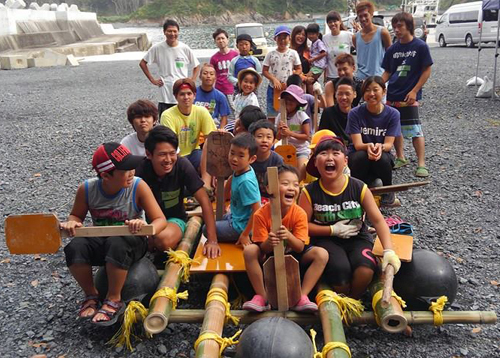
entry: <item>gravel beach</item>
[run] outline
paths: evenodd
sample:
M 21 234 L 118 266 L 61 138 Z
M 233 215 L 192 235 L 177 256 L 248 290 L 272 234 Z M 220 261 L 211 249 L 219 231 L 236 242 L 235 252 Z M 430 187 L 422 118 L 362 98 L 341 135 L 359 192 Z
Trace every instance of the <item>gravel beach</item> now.
M 173 324 L 163 333 L 149 340 L 135 343 L 134 353 L 105 345 L 118 327 L 102 329 L 76 320 L 77 305 L 83 296 L 67 270 L 62 249 L 56 255 L 28 256 L 11 256 L 5 246 L 3 220 L 10 214 L 38 212 L 55 212 L 63 221 L 70 211 L 77 185 L 85 179 L 94 176 L 90 163 L 93 150 L 103 141 L 118 141 L 132 130 L 125 116 L 127 106 L 141 97 L 157 101 L 158 92 L 146 79 L 135 61 L 114 62 L 86 63 L 78 67 L 44 68 L 0 72 L 0 271 L 1 357 L 30 357 L 36 354 L 45 354 L 49 357 L 194 357 L 193 344 L 199 332 L 199 325 Z M 464 85 L 475 73 L 476 51 L 457 47 L 431 49 L 434 63 L 432 76 L 425 88 L 422 114 L 431 184 L 399 194 L 403 207 L 384 212 L 396 214 L 415 226 L 415 248 L 426 248 L 442 254 L 454 267 L 459 283 L 458 293 L 452 310 L 493 310 L 500 316 L 500 245 L 498 184 L 500 180 L 500 102 L 474 98 L 476 89 Z M 430 326 L 413 326 L 413 337 L 388 334 L 375 327 L 346 327 L 347 341 L 355 357 L 500 357 L 500 325 L 450 325 L 437 328 Z M 195 278 L 190 285 L 190 301 L 180 306 L 200 308 L 209 278 Z M 415 181 L 416 156 L 407 142 L 407 154 L 412 164 L 398 170 L 394 173 L 394 183 Z M 493 74 L 494 48 L 482 50 L 480 76 Z M 266 93 L 261 89 L 259 96 L 262 102 Z

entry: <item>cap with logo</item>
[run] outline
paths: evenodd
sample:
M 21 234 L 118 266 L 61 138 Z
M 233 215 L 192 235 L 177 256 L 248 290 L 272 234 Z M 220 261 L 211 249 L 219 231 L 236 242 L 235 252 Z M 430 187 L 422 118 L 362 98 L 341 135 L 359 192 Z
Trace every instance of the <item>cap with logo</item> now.
M 131 170 L 136 168 L 144 159 L 145 157 L 133 155 L 127 147 L 119 143 L 113 142 L 110 142 L 101 144 L 94 153 L 92 161 L 92 165 L 98 174 L 102 173 L 109 172 L 115 169 L 122 170 Z

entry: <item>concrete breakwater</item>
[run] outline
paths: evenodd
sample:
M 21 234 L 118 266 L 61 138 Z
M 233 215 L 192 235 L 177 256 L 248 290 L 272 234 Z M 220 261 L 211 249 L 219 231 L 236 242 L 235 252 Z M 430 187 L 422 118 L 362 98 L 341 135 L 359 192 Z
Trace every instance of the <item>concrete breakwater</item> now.
M 128 34 L 104 34 L 98 21 L 95 13 L 79 11 L 76 5 L 58 4 L 45 4 L 41 6 L 33 2 L 26 10 L 26 5 L 23 0 L 7 0 L 4 5 L 0 3 L 0 64 L 3 69 L 21 68 L 27 67 L 29 59 L 41 59 L 46 58 L 46 60 L 30 61 L 37 68 L 36 61 L 40 65 L 49 66 L 53 61 L 47 60 L 59 54 L 64 57 L 70 55 L 77 57 L 108 54 L 131 51 L 146 51 L 151 45 L 145 33 Z M 47 50 L 52 55 L 46 56 Z M 60 58 L 58 64 L 63 63 Z

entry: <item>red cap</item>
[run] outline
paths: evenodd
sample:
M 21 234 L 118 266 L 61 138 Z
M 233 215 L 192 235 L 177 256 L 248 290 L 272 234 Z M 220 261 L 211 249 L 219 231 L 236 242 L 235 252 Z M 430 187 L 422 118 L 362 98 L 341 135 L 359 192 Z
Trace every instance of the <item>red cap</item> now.
M 122 170 L 131 170 L 136 168 L 141 163 L 144 158 L 140 156 L 133 155 L 127 147 L 121 144 L 114 142 L 107 142 L 98 147 L 93 156 L 92 163 L 93 168 L 99 173 L 108 172 L 115 169 Z

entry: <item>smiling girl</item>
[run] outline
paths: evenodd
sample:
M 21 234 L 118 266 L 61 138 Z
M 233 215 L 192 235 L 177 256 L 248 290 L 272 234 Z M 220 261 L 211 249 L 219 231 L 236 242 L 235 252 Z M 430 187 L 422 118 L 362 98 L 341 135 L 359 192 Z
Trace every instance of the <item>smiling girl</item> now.
M 362 87 L 365 103 L 349 111 L 346 131 L 351 137 L 352 143 L 349 147 L 349 166 L 351 170 L 351 175 L 369 184 L 377 179 L 381 179 L 384 186 L 392 185 L 392 176 L 393 158 L 390 154 L 395 138 L 401 135 L 400 116 L 398 111 L 382 102 L 386 92 L 384 81 L 381 76 L 373 76 L 366 79 Z M 394 206 L 399 205 L 393 193 L 382 194 L 381 203 L 385 206 Z
M 329 259 L 323 275 L 324 279 L 332 286 L 335 292 L 345 294 L 357 299 L 363 294 L 373 277 L 374 271 L 377 265 L 372 250 L 373 245 L 365 223 L 363 219 L 365 211 L 375 229 L 384 249 L 382 264 L 383 270 L 387 264 L 392 264 L 396 273 L 400 266 L 399 258 L 392 249 L 392 244 L 388 227 L 376 204 L 371 192 L 362 181 L 348 176 L 343 173 L 344 168 L 347 164 L 346 149 L 341 138 L 329 136 L 323 136 L 318 143 L 312 156 L 307 166 L 307 172 L 311 175 L 320 179 L 309 184 L 304 188 L 300 197 L 299 204 L 306 212 L 309 223 L 308 227 L 312 245 L 322 247 L 328 251 Z
M 236 121 L 239 120 L 240 114 L 243 108 L 249 105 L 253 105 L 259 107 L 258 99 L 256 93 L 255 93 L 262 80 L 261 76 L 252 68 L 248 68 L 240 71 L 238 75 L 238 87 L 239 91 L 236 95 L 234 100 L 235 116 Z

